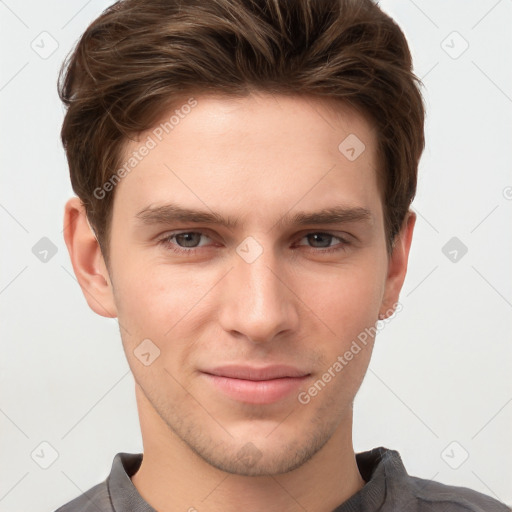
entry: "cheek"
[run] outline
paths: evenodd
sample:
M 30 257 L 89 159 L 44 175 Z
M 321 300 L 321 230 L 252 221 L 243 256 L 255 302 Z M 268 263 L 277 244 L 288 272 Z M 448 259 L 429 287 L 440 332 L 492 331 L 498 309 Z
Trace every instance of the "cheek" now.
M 362 273 L 355 269 L 334 281 L 324 293 L 317 292 L 309 295 L 312 309 L 321 320 L 319 324 L 325 334 L 319 347 L 323 369 L 318 378 L 323 382 L 329 382 L 330 393 L 334 396 L 350 398 L 356 394 L 366 373 L 373 349 L 376 322 L 381 302 L 383 288 L 377 276 L 368 271 Z
M 181 289 L 181 279 L 173 278 L 171 272 L 162 273 L 158 275 L 153 271 L 145 273 L 139 270 L 134 278 L 134 273 L 127 272 L 118 284 L 117 293 L 118 316 L 123 346 L 130 367 L 138 382 L 149 390 L 155 380 L 163 384 L 168 383 L 171 388 L 174 381 L 170 375 L 176 375 L 180 362 L 187 359 L 194 344 L 189 341 L 195 338 L 194 327 L 187 320 L 193 306 L 199 299 L 194 300 Z
M 180 299 L 163 276 L 159 276 L 150 268 L 130 258 L 122 259 L 118 257 L 115 279 L 113 280 L 115 301 L 118 313 L 119 322 L 125 327 L 124 334 L 128 333 L 134 344 L 141 336 L 150 338 L 156 334 L 153 329 L 159 325 L 165 333 L 171 326 L 162 326 L 165 319 L 161 317 L 167 312 L 168 318 L 172 318 L 172 311 Z
M 131 262 L 125 262 L 125 267 L 116 286 L 116 299 L 119 321 L 127 329 L 122 333 L 126 348 L 132 348 L 146 338 L 153 340 L 159 347 L 163 355 L 172 343 L 173 353 L 192 350 L 198 332 L 204 324 L 206 310 L 211 307 L 212 296 L 208 293 L 214 286 L 219 277 L 214 273 L 195 272 L 191 265 L 179 268 L 168 265 Z
M 353 334 L 352 330 L 363 329 L 369 324 L 373 324 L 377 318 L 384 290 L 384 279 L 382 275 L 382 270 L 376 270 L 378 265 L 370 266 L 354 266 L 341 267 L 321 277 L 312 276 L 297 283 L 300 297 L 304 297 L 304 304 L 336 333 L 345 337 L 348 331 Z

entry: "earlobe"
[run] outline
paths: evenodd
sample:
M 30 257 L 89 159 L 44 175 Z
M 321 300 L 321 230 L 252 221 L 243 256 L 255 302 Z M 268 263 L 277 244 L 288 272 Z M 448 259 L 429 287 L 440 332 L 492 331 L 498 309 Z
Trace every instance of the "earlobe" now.
M 118 317 L 110 279 L 99 244 L 87 220 L 84 206 L 78 197 L 73 197 L 67 201 L 65 206 L 64 223 L 64 238 L 70 257 L 75 275 L 90 308 L 99 315 L 110 318 Z
M 388 271 L 385 286 L 385 290 L 379 315 L 379 319 L 383 320 L 392 314 L 399 299 L 400 292 L 404 282 L 407 270 L 409 253 L 416 219 L 416 215 L 413 211 L 409 211 L 404 221 L 400 232 L 397 234 L 393 248 L 389 258 Z

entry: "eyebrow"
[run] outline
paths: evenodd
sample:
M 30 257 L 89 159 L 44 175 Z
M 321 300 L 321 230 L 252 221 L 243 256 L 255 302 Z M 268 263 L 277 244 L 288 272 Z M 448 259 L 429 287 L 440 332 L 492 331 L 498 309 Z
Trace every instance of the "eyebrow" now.
M 173 204 L 166 204 L 158 206 L 148 206 L 137 213 L 135 217 L 145 225 L 162 224 L 171 224 L 177 222 L 200 224 L 220 225 L 232 230 L 238 226 L 238 218 L 225 217 L 215 212 L 192 209 Z M 280 227 L 285 225 L 300 226 L 315 224 L 339 224 L 351 222 L 373 222 L 373 216 L 370 210 L 362 207 L 335 206 L 312 212 L 299 212 L 292 215 L 286 215 L 274 224 Z

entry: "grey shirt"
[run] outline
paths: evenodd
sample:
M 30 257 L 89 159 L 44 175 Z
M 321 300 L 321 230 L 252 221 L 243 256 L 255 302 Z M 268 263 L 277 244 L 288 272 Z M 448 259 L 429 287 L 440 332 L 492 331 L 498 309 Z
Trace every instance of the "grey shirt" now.
M 465 511 L 476 512 L 511 512 L 511 509 L 493 498 L 467 488 L 451 486 L 408 475 L 398 452 L 380 447 L 372 450 L 356 454 L 356 459 L 360 473 L 366 484 L 362 489 L 336 508 L 333 512 L 461 512 Z M 117 453 L 114 458 L 111 471 L 105 481 L 96 485 L 54 512 L 157 512 L 141 497 L 130 478 L 139 468 L 144 454 Z M 243 499 L 240 504 L 243 510 Z

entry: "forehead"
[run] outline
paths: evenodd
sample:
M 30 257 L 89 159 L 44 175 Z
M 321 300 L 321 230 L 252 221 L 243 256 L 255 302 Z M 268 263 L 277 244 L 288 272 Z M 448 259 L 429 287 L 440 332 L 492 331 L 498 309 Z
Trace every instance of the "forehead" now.
M 236 218 L 250 218 L 272 213 L 281 215 L 297 206 L 303 211 L 322 202 L 329 206 L 336 204 L 374 208 L 379 195 L 377 183 L 376 138 L 372 124 L 366 117 L 348 105 L 306 96 L 286 96 L 267 94 L 253 94 L 242 98 L 227 97 L 218 95 L 186 97 L 165 113 L 154 126 L 126 145 L 121 163 L 127 170 L 117 186 L 114 208 L 131 217 L 147 206 L 174 202 L 216 211 L 221 207 L 227 216 L 236 211 Z

